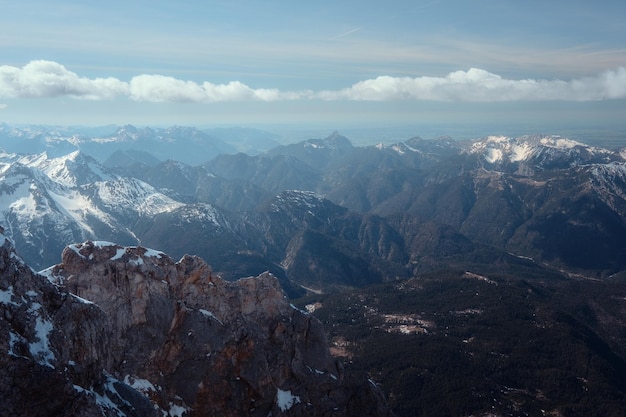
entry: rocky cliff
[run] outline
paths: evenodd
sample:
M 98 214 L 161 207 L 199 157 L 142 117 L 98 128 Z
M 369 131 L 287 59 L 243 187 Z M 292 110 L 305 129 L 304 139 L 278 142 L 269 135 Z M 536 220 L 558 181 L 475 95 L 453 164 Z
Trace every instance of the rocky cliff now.
M 323 329 L 319 321 L 292 306 L 271 274 L 228 282 L 213 274 L 210 267 L 198 257 L 186 256 L 176 262 L 163 253 L 140 247 L 124 247 L 106 242 L 87 242 L 69 246 L 63 251 L 62 262 L 39 274 L 34 273 L 15 253 L 9 240 L 5 237 L 0 253 L 0 415 L 121 416 L 287 416 L 372 416 L 391 415 L 378 389 L 365 379 L 350 375 L 330 354 Z

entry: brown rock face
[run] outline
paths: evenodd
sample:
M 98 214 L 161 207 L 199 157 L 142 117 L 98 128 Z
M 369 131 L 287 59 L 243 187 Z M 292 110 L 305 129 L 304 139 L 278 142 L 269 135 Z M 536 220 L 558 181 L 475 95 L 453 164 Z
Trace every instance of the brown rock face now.
M 5 416 L 131 416 L 156 415 L 156 411 L 148 400 L 127 387 L 104 371 L 111 365 L 107 349 L 110 343 L 110 333 L 107 326 L 107 318 L 97 306 L 58 288 L 41 275 L 37 275 L 17 257 L 10 242 L 0 233 L 0 415 Z
M 390 414 L 378 389 L 366 381 L 345 374 L 342 367 L 331 357 L 323 329 L 319 321 L 291 305 L 274 277 L 270 273 L 230 283 L 212 274 L 210 267 L 198 257 L 186 256 L 176 263 L 164 253 L 140 247 L 125 248 L 108 242 L 87 242 L 67 247 L 62 254 L 62 262 L 46 271 L 48 278 L 35 274 L 15 257 L 8 242 L 0 250 L 0 415 L 101 415 L 138 416 L 142 415 L 189 416 L 385 416 Z M 26 403 L 28 412 L 19 411 Z

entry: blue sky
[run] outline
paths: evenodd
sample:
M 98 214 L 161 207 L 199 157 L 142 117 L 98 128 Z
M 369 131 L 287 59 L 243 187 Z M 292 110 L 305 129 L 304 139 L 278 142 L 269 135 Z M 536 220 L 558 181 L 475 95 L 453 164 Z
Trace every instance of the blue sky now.
M 179 124 L 203 125 L 284 123 L 338 126 L 413 124 L 517 124 L 536 130 L 559 124 L 566 125 L 626 127 L 626 2 L 620 1 L 430 1 L 202 1 L 24 1 L 0 1 L 0 120 L 9 123 L 83 124 L 127 123 L 160 125 Z

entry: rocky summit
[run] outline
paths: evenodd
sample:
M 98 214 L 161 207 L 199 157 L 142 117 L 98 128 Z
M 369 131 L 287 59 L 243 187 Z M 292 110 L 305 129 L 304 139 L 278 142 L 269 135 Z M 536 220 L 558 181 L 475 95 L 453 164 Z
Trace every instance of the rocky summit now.
M 0 416 L 208 416 L 391 416 L 380 389 L 364 377 L 345 370 L 342 364 L 331 356 L 321 322 L 291 305 L 275 277 L 267 273 L 229 283 L 212 272 L 211 267 L 198 257 L 186 256 L 176 262 L 164 253 L 141 247 L 125 247 L 102 241 L 90 241 L 65 247 L 60 263 L 37 274 L 17 256 L 10 240 L 0 234 L 0 368 Z

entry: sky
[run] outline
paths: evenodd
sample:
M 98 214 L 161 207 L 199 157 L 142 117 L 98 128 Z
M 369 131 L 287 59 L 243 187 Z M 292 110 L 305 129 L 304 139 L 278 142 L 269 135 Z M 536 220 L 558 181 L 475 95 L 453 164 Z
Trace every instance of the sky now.
M 626 2 L 621 0 L 515 1 L 501 0 L 319 1 L 136 1 L 0 0 L 0 122 L 66 125 L 134 124 L 139 125 L 289 125 L 343 127 L 411 125 L 470 126 L 478 125 L 515 126 L 534 131 L 558 126 L 626 128 Z

